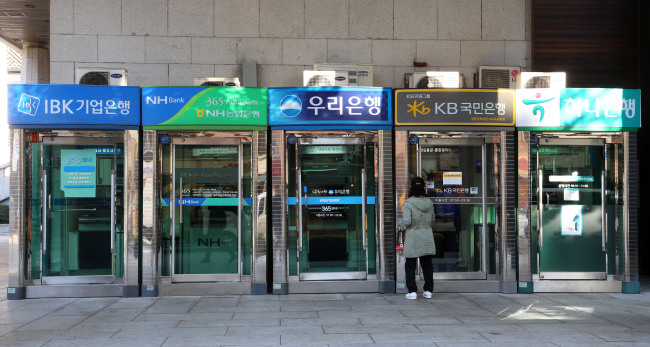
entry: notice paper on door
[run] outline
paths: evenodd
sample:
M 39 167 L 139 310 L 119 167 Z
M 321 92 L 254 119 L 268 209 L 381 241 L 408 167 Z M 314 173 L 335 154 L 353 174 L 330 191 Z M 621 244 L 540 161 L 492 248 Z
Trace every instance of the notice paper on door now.
M 443 175 L 443 185 L 462 185 L 462 172 L 444 172 Z
M 566 188 L 562 191 L 564 192 L 564 200 L 567 201 L 579 201 L 579 189 L 575 188 Z

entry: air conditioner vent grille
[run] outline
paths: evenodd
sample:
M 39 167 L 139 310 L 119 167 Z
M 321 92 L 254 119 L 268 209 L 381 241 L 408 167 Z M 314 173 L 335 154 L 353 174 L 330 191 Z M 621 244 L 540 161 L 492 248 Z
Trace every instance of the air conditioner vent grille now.
M 222 81 L 206 81 L 208 82 L 204 82 L 199 86 L 224 86 L 224 82 Z
M 444 85 L 442 80 L 438 77 L 427 76 L 425 77 L 420 79 L 415 87 L 421 89 L 430 88 L 444 88 Z
M 79 84 L 90 85 L 109 85 L 109 72 L 102 72 L 92 71 L 94 72 L 89 72 L 83 75 L 79 80 Z
M 510 88 L 510 72 L 507 70 L 483 69 L 481 72 L 482 88 Z
M 316 74 L 308 78 L 306 85 L 307 86 L 333 86 L 334 84 L 330 75 L 326 75 Z
M 530 78 L 526 83 L 524 88 L 550 88 L 551 86 L 551 77 L 549 76 L 537 76 Z

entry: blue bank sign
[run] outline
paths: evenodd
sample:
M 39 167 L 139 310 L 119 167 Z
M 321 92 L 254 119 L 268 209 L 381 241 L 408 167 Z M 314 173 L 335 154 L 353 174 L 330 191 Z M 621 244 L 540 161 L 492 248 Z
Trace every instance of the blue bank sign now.
M 392 122 L 389 112 L 391 108 L 391 89 L 375 87 L 306 87 L 302 88 L 277 88 L 269 89 L 269 126 L 317 126 L 391 126 Z
M 584 88 L 568 88 L 566 89 L 523 89 L 517 90 L 517 126 L 525 128 L 559 128 L 563 130 L 603 130 L 641 127 L 641 90 L 618 89 Z
M 36 128 L 46 126 L 50 128 L 137 128 L 140 124 L 140 87 L 101 86 L 85 85 L 57 85 L 37 84 L 35 85 L 8 85 L 8 122 L 12 128 Z

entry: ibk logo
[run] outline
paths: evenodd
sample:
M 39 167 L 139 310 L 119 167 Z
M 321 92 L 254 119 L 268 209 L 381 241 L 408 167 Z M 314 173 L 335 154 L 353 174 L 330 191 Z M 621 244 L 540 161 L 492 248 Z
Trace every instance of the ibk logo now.
M 23 93 L 20 98 L 17 109 L 17 111 L 34 117 L 37 112 L 40 103 L 40 99 L 36 97 Z

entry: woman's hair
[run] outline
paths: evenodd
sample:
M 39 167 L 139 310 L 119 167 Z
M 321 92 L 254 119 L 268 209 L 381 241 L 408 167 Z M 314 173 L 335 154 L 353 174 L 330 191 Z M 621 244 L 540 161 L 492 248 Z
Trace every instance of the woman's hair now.
M 425 185 L 425 181 L 420 177 L 416 177 L 412 179 L 410 186 L 409 193 L 409 197 L 416 196 L 427 196 Z

